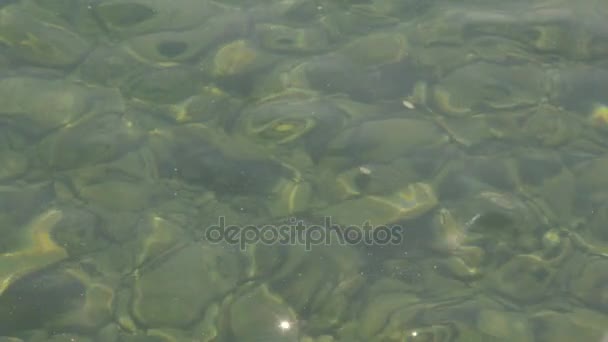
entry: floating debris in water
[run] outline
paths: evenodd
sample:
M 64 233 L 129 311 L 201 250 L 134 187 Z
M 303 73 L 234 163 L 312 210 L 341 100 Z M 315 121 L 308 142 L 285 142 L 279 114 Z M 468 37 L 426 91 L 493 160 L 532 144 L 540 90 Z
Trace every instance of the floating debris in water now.
M 360 165 L 359 170 L 361 173 L 362 174 L 366 175 L 370 175 L 372 171 L 371 170 L 369 167 L 365 166 L 361 166 Z
M 415 105 L 411 102 L 407 100 L 403 100 L 402 103 L 404 107 L 411 110 L 411 109 L 415 109 Z

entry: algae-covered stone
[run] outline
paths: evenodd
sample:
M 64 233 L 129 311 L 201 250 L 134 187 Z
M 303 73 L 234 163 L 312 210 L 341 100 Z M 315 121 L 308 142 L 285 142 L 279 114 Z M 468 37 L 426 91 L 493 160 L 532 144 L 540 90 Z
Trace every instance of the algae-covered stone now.
M 176 329 L 160 328 L 154 328 L 146 330 L 146 336 L 151 339 L 160 341 L 165 342 L 174 342 L 190 340 L 196 340 L 197 337 L 192 336 L 187 330 Z
M 5 342 L 26 342 L 22 339 L 17 337 L 3 336 L 1 338 L 0 336 L 0 341 Z
M 81 295 L 75 298 L 74 305 L 64 312 L 55 315 L 48 323 L 49 328 L 54 329 L 77 329 L 83 331 L 95 331 L 111 321 L 113 310 L 114 289 L 108 285 L 97 281 L 89 275 L 81 270 L 75 269 L 67 269 L 63 271 L 80 284 L 83 288 Z
M 379 196 L 373 195 L 347 200 L 337 204 L 321 210 L 317 214 L 321 216 L 329 216 L 337 223 L 341 225 L 348 226 L 353 225 L 361 227 L 368 225 L 372 227 L 396 223 L 402 220 L 406 220 L 415 218 L 425 214 L 431 210 L 437 205 L 438 201 L 433 189 L 427 184 L 423 183 L 412 183 L 402 188 L 387 196 Z
M 165 68 L 154 68 L 140 74 L 134 75 L 121 85 L 123 95 L 130 98 L 161 105 L 178 103 L 190 97 L 198 94 L 203 85 L 203 78 L 202 73 L 195 68 L 180 66 Z
M 489 309 L 483 309 L 478 313 L 477 320 L 477 326 L 479 330 L 490 336 L 500 339 L 508 340 L 529 341 L 533 340 L 533 330 L 527 318 L 522 316 L 521 313 L 507 312 Z
M 247 75 L 253 72 L 262 70 L 277 62 L 277 57 L 262 51 L 251 41 L 242 39 L 225 44 L 219 48 L 207 63 L 203 65 L 203 70 L 212 76 L 218 78 L 227 78 Z
M 57 333 L 49 337 L 47 341 L 52 342 L 69 342 L 77 340 L 79 341 L 86 342 L 93 342 L 93 339 L 85 335 L 81 335 L 73 333 Z
M 534 184 L 533 188 L 538 194 L 538 198 L 535 199 L 534 203 L 542 207 L 542 214 L 550 218 L 566 222 L 571 219 L 574 211 L 577 198 L 574 194 L 576 194 L 577 184 L 575 176 L 569 169 L 563 167 L 561 158 L 546 151 L 538 151 L 535 153 L 532 151 L 526 151 L 526 153 L 521 155 L 519 162 L 519 176 L 522 181 L 528 184 Z M 545 172 L 540 172 L 537 170 L 540 166 Z
M 476 216 L 466 221 L 455 214 L 463 214 L 460 212 L 455 213 L 449 209 L 441 208 L 435 212 L 432 222 L 430 247 L 437 252 L 449 256 L 446 260 L 439 261 L 442 267 L 438 267 L 439 271 L 445 271 L 453 277 L 467 281 L 472 280 L 479 277 L 482 273 L 481 267 L 485 261 L 486 251 L 480 247 L 475 245 L 476 240 L 479 239 L 481 234 L 472 234 L 469 230 L 472 223 L 476 220 Z
M 463 200 L 459 204 L 458 215 L 467 226 L 469 231 L 477 235 L 477 240 L 495 244 L 496 248 L 491 251 L 495 253 L 511 253 L 516 250 L 531 252 L 540 246 L 540 240 L 537 235 L 544 224 L 548 224 L 548 219 L 536 205 L 512 194 L 489 191 L 482 191 Z
M 54 228 L 61 220 L 63 215 L 62 211 L 55 209 L 49 209 L 31 220 L 23 229 L 20 245 L 12 251 L 0 254 L 0 296 L 12 283 L 25 276 L 34 272 L 42 269 L 67 258 L 68 256 L 64 248 L 58 245 L 53 239 L 51 234 Z
M 608 171 L 608 157 L 602 156 L 601 157 L 595 158 L 587 162 L 582 163 L 575 168 L 575 174 L 578 181 L 577 184 L 579 190 L 587 193 L 588 200 L 592 202 L 601 202 L 606 198 L 608 198 L 608 180 L 605 173 Z
M 267 245 L 259 244 L 255 246 L 253 257 L 254 268 L 253 273 L 257 276 L 265 278 L 270 289 L 284 300 L 298 313 L 307 313 L 307 333 L 318 334 L 340 325 L 348 315 L 351 303 L 349 298 L 364 285 L 365 277 L 359 272 L 363 261 L 359 252 L 352 246 L 347 245 L 337 236 L 328 231 L 326 241 L 305 241 L 305 235 L 292 231 L 292 233 L 301 237 L 291 236 L 294 243 L 290 245 L 280 244 Z M 306 233 L 309 239 L 317 234 Z
M 331 45 L 327 32 L 320 27 L 302 28 L 294 28 L 281 25 L 264 23 L 255 25 L 255 31 L 259 38 L 262 47 L 271 51 L 286 53 L 318 53 L 323 52 L 329 49 Z
M 606 229 L 605 222 L 608 222 L 608 205 L 603 205 L 603 206 L 595 210 L 591 218 L 588 226 L 589 232 L 593 240 L 597 239 L 598 240 L 604 243 L 608 243 L 608 229 Z
M 593 258 L 588 260 L 577 275 L 571 280 L 570 291 L 577 297 L 584 301 L 586 304 L 603 312 L 608 312 L 608 288 L 606 285 L 608 281 L 608 261 L 604 258 Z
M 594 124 L 593 111 L 597 108 L 601 109 L 594 120 L 602 120 L 601 106 L 606 99 L 602 91 L 608 84 L 608 70 L 605 68 L 587 65 L 575 65 L 570 67 L 552 70 L 549 74 L 551 77 L 551 102 L 557 105 L 576 112 L 587 114 L 591 113 L 591 123 Z
M 318 120 L 315 115 L 320 108 L 318 103 L 310 102 L 274 102 L 258 106 L 244 112 L 240 119 L 240 125 L 239 129 L 253 138 L 267 144 L 283 144 L 291 142 L 299 138 L 315 128 Z M 323 116 L 322 112 L 318 115 Z
M 467 232 L 468 226 L 461 218 L 456 216 L 452 211 L 446 208 L 442 208 L 437 210 L 433 218 L 431 227 L 432 235 L 432 240 L 430 243 L 433 249 L 439 252 L 446 253 L 452 253 L 461 248 L 465 243 L 467 236 Z
M 605 327 L 608 322 L 604 314 L 589 310 L 583 309 L 570 309 L 566 311 L 542 310 L 531 315 L 529 319 L 530 325 L 534 327 L 535 333 L 535 341 L 544 342 L 556 341 L 557 342 L 565 342 L 575 340 L 579 340 L 600 341 L 606 338 L 606 334 Z
M 346 94 L 358 101 L 370 102 L 382 98 L 392 98 L 402 95 L 408 84 L 405 78 L 412 76 L 406 72 L 392 71 L 387 73 L 377 70 L 379 66 L 363 67 L 355 62 L 351 56 L 345 54 L 329 53 L 308 59 L 287 71 L 281 73 L 284 84 L 296 85 L 317 90 L 325 94 Z
M 551 286 L 555 277 L 555 270 L 553 266 L 546 261 L 534 255 L 517 255 L 501 266 L 494 272 L 492 281 L 490 286 L 509 298 L 524 303 L 537 303 L 551 294 Z
M 183 243 L 184 232 L 180 226 L 173 222 L 165 218 L 149 212 L 139 223 L 138 228 L 138 233 L 142 235 L 138 242 L 138 254 L 136 258 L 136 265 L 141 265 L 163 255 L 175 247 Z
M 49 167 L 61 170 L 72 169 L 111 161 L 120 157 L 136 147 L 137 142 L 142 138 L 142 132 L 129 120 L 116 114 L 102 113 L 79 121 L 72 125 L 68 125 L 50 135 L 42 141 L 39 147 L 41 157 Z
M 495 157 L 491 156 L 465 157 L 459 158 L 455 160 L 450 160 L 441 167 L 439 174 L 434 181 L 437 186 L 438 192 L 442 198 L 451 199 L 458 199 L 479 194 L 485 192 L 492 194 L 497 192 L 497 189 L 515 189 L 518 184 L 517 165 L 513 159 L 500 155 Z M 505 202 L 513 201 L 513 199 L 506 198 Z M 488 196 L 501 196 L 500 194 Z M 463 205 L 466 201 L 461 202 Z
M 301 338 L 300 341 L 301 342 L 332 342 L 336 341 L 334 337 L 330 335 L 324 335 L 315 337 L 306 336 Z
M 355 3 L 346 10 L 342 4 L 336 6 L 337 2 L 328 2 L 322 7 L 331 8 L 320 20 L 321 24 L 330 32 L 333 38 L 339 39 L 351 35 L 364 34 L 368 33 L 370 29 L 384 28 L 398 23 L 399 19 L 394 16 L 393 13 L 386 13 L 382 10 L 379 11 L 374 4 L 364 3 Z M 361 25 L 364 21 L 365 25 Z
M 403 292 L 387 292 L 385 293 L 379 293 L 367 299 L 364 308 L 357 314 L 359 323 L 358 334 L 363 339 L 371 338 L 383 334 L 384 330 L 391 319 L 397 312 L 406 310 L 410 307 L 410 320 L 415 315 L 417 310 L 412 307 L 419 302 L 419 298 L 411 293 Z M 405 318 L 402 311 L 401 317 Z
M 447 301 L 433 302 L 424 301 L 413 293 L 409 287 L 403 283 L 387 279 L 380 279 L 369 288 L 365 293 L 362 305 L 353 316 L 357 317 L 339 330 L 340 340 L 359 341 L 450 341 L 459 336 L 471 334 L 471 341 L 482 340 L 467 326 L 470 314 L 476 306 L 472 303 L 459 301 L 445 302 Z
M 111 242 L 106 239 L 100 237 L 103 231 L 103 219 L 86 208 L 69 206 L 64 206 L 62 209 L 63 214 L 60 222 L 53 231 L 53 239 L 66 250 L 70 257 L 77 258 L 89 254 L 94 250 L 102 250 L 108 247 Z
M 583 133 L 581 120 L 573 113 L 550 106 L 540 106 L 534 113 L 527 118 L 523 126 L 523 134 L 533 140 L 547 147 L 559 146 L 572 141 Z
M 530 106 L 540 103 L 546 93 L 546 76 L 543 71 L 532 66 L 524 66 L 504 67 L 487 63 L 474 63 L 455 70 L 447 75 L 433 90 L 433 104 L 441 112 L 450 115 L 468 115 L 489 110 L 505 110 Z
M 235 340 L 242 341 L 257 341 L 261 340 L 280 341 L 299 341 L 298 337 L 299 335 L 298 318 L 292 308 L 279 297 L 269 291 L 268 287 L 263 285 L 246 291 L 236 293 L 234 298 L 228 298 L 228 303 L 225 304 L 224 311 L 225 321 L 221 322 L 223 327 L 218 340 L 223 341 Z
M 17 177 L 24 173 L 27 169 L 28 165 L 28 158 L 24 154 L 4 148 L 0 147 L 0 181 Z
M 39 214 L 39 212 L 46 209 L 51 201 L 55 198 L 52 183 L 45 181 L 45 182 L 25 184 L 17 184 L 9 186 L 5 185 L 0 187 L 0 234 L 5 237 L 0 242 L 0 250 L 9 250 L 14 246 L 11 237 L 15 232 L 19 232 L 23 223 L 28 221 Z
M 216 339 L 219 334 L 219 328 L 217 325 L 218 317 L 220 314 L 220 306 L 215 303 L 207 306 L 203 317 L 196 326 L 192 329 L 192 333 L 199 339 L 203 342 L 211 342 L 216 341 Z
M 409 163 L 405 160 L 397 160 L 389 164 L 371 163 L 366 163 L 343 171 L 336 175 L 332 173 L 328 178 L 327 183 L 322 190 L 326 196 L 331 199 L 342 200 L 352 197 L 364 195 L 382 195 L 393 192 L 397 184 L 407 184 L 416 181 L 417 176 Z
M 77 71 L 78 77 L 84 81 L 95 84 L 113 87 L 120 87 L 132 77 L 136 77 L 151 70 L 155 70 L 155 66 L 147 64 L 119 45 L 99 44 L 94 48 L 78 66 Z
M 216 86 L 209 85 L 201 88 L 196 94 L 177 105 L 172 107 L 168 114 L 173 120 L 179 123 L 185 123 L 202 122 L 215 124 L 219 127 L 227 126 L 227 124 L 234 121 L 242 106 L 242 99 L 231 95 Z
M 458 8 L 442 6 L 437 6 L 423 16 L 419 17 L 416 23 L 416 29 L 409 31 L 410 35 L 408 37 L 413 44 L 423 47 L 429 47 L 434 46 L 447 47 L 444 51 L 456 50 L 465 43 L 463 32 L 466 23 L 470 22 L 470 17 L 483 13 L 483 10 L 475 10 L 466 7 Z
M 112 0 L 94 4 L 91 10 L 104 28 L 112 33 L 121 37 L 127 37 L 145 33 L 169 30 L 183 30 L 200 25 L 202 21 L 226 11 L 228 8 L 214 1 L 182 0 L 173 1 L 169 3 L 161 0 Z
M 92 205 L 97 205 L 103 208 L 114 211 L 122 211 L 141 210 L 148 207 L 158 199 L 162 193 L 158 186 L 150 182 L 140 182 L 112 180 L 91 184 L 76 184 L 79 197 Z
M 388 25 L 391 21 L 388 19 L 407 18 L 417 17 L 421 15 L 433 5 L 429 3 L 419 3 L 418 1 L 406 0 L 374 0 L 364 3 L 357 1 L 346 1 L 351 3 L 350 8 L 365 21 L 375 21 L 385 17 Z
M 474 148 L 505 134 L 495 128 L 497 126 L 505 130 L 509 128 L 504 122 L 494 123 L 491 116 L 481 115 L 477 115 L 473 117 L 447 117 L 439 116 L 434 118 L 436 124 L 440 127 L 450 136 L 451 140 L 468 148 Z
M 163 67 L 172 66 L 189 61 L 196 61 L 200 54 L 220 43 L 244 36 L 247 32 L 249 24 L 249 18 L 243 13 L 235 12 L 213 17 L 203 25 L 185 31 L 168 31 L 151 33 L 130 38 L 123 46 L 134 57 L 149 64 Z
M 467 29 L 470 33 L 502 36 L 518 42 L 537 55 L 557 55 L 577 60 L 586 60 L 595 58 L 607 50 L 606 44 L 602 42 L 606 35 L 605 29 L 601 28 L 606 12 L 591 1 L 587 6 L 578 7 L 562 2 L 558 2 L 530 8 L 519 15 L 503 16 L 500 21 L 481 17 L 468 25 Z
M 365 67 L 376 66 L 386 64 L 398 63 L 406 58 L 409 49 L 406 36 L 398 32 L 380 32 L 361 37 L 354 40 L 335 52 L 338 54 L 342 54 L 356 64 Z
M 311 201 L 314 197 L 313 188 L 312 184 L 302 178 L 298 173 L 293 179 L 285 178 L 280 180 L 273 190 L 271 190 L 271 194 L 267 204 L 269 211 L 273 217 L 286 217 L 293 214 L 307 210 Z
M 282 178 L 292 176 L 292 171 L 270 156 L 267 151 L 252 144 L 239 136 L 229 136 L 222 132 L 200 124 L 182 126 L 158 134 L 158 141 L 154 143 L 154 148 L 158 147 L 161 155 L 158 159 L 160 163 L 169 166 L 166 171 L 181 178 L 189 183 L 206 187 L 210 190 L 215 191 L 218 197 L 225 197 L 236 194 L 243 195 L 267 195 Z
M 337 104 L 319 96 L 315 92 L 299 91 L 287 91 L 282 93 L 274 94 L 260 100 L 257 104 L 245 109 L 239 118 L 236 127 L 237 132 L 247 137 L 257 144 L 270 148 L 278 149 L 282 146 L 290 147 L 296 145 L 302 146 L 312 155 L 316 155 L 348 120 L 349 114 Z M 289 153 L 294 153 L 292 147 Z M 289 154 L 285 150 L 283 154 Z
M 396 119 L 377 120 L 369 121 L 343 131 L 327 145 L 327 156 L 338 155 L 349 155 L 361 163 L 378 162 L 388 162 L 416 151 L 423 147 L 443 144 L 447 141 L 436 125 L 429 121 L 414 119 Z
M 206 306 L 231 291 L 237 284 L 241 276 L 240 261 L 238 255 L 231 250 L 219 245 L 205 245 L 193 244 L 173 253 L 153 267 L 151 265 L 138 270 L 133 291 L 132 309 L 134 317 L 138 322 L 147 327 L 161 326 L 178 328 L 187 326 L 197 321 Z
M 0 80 L 0 98 L 3 104 L 0 110 L 0 117 L 20 125 L 25 131 L 35 134 L 41 134 L 73 122 L 88 112 L 112 112 L 119 113 L 124 111 L 124 103 L 119 92 L 114 89 L 95 87 L 90 87 L 80 84 L 59 79 L 50 79 L 30 77 L 11 77 Z M 35 97 L 30 96 L 32 92 L 37 92 Z
M 44 18 L 37 18 L 20 5 L 12 5 L 0 9 L 0 41 L 9 46 L 9 53 L 18 59 L 37 65 L 52 67 L 64 67 L 77 64 L 91 48 L 90 43 L 69 28 L 62 26 L 58 23 L 44 21 Z

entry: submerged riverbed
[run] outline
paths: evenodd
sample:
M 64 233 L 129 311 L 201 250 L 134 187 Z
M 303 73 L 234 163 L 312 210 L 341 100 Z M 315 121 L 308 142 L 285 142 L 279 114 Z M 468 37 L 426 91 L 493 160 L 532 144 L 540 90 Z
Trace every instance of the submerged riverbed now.
M 602 341 L 608 337 L 608 54 L 608 4 L 602 0 L 569 1 L 276 0 L 13 0 L 0 3 L 0 341 L 218 341 L 384 342 L 395 341 Z

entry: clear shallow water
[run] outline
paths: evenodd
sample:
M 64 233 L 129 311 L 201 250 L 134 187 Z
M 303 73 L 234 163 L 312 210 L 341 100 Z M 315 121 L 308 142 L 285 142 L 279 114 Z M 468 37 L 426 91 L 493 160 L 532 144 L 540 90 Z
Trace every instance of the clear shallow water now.
M 558 1 L 501 3 L 392 1 L 265 1 L 261 2 L 141 1 L 29 1 L 4 2 L 0 8 L 0 233 L 0 335 L 11 341 L 508 341 L 602 341 L 608 316 L 607 145 L 608 28 L 604 19 L 608 9 L 602 1 L 573 4 Z

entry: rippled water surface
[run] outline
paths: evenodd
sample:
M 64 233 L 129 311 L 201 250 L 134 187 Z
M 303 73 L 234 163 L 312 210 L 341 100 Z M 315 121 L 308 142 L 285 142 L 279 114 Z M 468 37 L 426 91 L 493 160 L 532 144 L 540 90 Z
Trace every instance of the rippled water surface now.
M 0 4 L 0 341 L 207 342 L 256 341 L 344 342 L 451 341 L 608 341 L 608 33 L 608 3 L 604 0 L 453 1 L 393 0 L 12 0 Z

